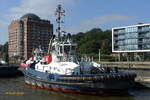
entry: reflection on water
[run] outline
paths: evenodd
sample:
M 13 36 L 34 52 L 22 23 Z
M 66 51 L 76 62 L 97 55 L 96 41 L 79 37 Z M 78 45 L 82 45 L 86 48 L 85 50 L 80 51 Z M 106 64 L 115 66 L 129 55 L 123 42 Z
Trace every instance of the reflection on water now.
M 24 83 L 24 78 L 22 77 L 19 77 L 15 78 L 0 78 L 0 100 L 34 100 L 32 99 L 39 100 L 150 100 L 150 91 L 149 89 L 143 90 L 130 90 L 129 93 L 131 95 L 125 96 L 99 96 L 81 95 L 73 94 L 63 93 L 53 92 L 45 89 L 41 89 L 34 87 L 29 86 Z M 150 74 L 149 71 L 145 71 L 144 74 L 145 75 L 146 75 Z M 143 71 L 138 71 L 138 74 L 141 75 L 143 75 L 139 73 L 143 73 Z

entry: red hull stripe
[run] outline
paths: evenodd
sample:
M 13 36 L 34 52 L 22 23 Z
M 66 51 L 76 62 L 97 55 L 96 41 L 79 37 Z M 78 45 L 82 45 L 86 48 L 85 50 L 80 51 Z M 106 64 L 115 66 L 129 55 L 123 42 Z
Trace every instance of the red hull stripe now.
M 51 90 L 58 92 L 69 93 L 83 94 L 92 95 L 113 95 L 113 93 L 99 92 L 91 92 L 79 91 L 71 90 L 67 89 L 57 88 L 45 86 L 34 84 L 34 85 L 30 83 L 26 83 L 27 85 L 31 85 L 31 86 L 43 88 Z M 117 95 L 119 95 L 118 93 Z M 120 93 L 120 95 L 121 95 L 121 94 Z

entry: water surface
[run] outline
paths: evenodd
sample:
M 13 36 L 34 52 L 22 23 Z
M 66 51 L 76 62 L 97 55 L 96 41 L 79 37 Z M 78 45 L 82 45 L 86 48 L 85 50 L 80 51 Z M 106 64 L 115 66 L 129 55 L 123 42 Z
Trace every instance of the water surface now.
M 24 83 L 24 77 L 16 77 L 14 78 L 0 78 L 0 100 L 33 100 L 150 100 L 150 89 L 131 90 L 129 90 L 129 95 L 123 96 L 100 96 L 82 95 L 74 94 L 62 93 L 54 92 L 44 89 L 42 89 L 34 87 L 29 86 Z M 150 72 L 148 71 L 135 71 L 138 72 L 138 75 L 145 76 L 150 76 Z

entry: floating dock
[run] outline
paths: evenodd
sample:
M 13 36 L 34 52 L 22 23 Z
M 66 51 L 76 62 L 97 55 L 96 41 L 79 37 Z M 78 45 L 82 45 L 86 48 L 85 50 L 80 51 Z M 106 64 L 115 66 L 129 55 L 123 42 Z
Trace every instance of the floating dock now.
M 134 80 L 137 82 L 144 83 L 149 83 L 150 85 L 150 77 L 138 77 Z
M 11 77 L 16 76 L 20 73 L 18 69 L 18 66 L 13 64 L 6 64 L 4 65 L 0 65 L 0 77 Z
M 137 77 L 135 80 L 136 82 L 141 84 L 145 86 L 146 87 L 150 88 L 150 77 Z

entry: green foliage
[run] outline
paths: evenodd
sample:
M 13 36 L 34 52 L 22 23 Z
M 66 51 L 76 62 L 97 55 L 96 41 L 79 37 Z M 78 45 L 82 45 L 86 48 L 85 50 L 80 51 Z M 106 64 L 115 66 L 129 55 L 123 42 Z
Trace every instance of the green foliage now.
M 102 55 L 101 57 L 101 61 L 116 61 L 117 59 L 117 57 L 109 55 Z
M 115 58 L 111 56 L 107 56 L 111 54 L 111 43 L 112 45 L 111 40 L 112 42 L 111 37 L 111 32 L 110 30 L 102 31 L 102 30 L 98 28 L 95 28 L 91 30 L 86 32 L 85 33 L 81 32 L 72 36 L 73 41 L 77 43 L 78 45 L 77 52 L 79 56 L 84 56 L 86 54 L 88 56 L 92 57 L 97 60 L 99 56 L 98 57 L 99 50 L 100 48 L 101 54 L 101 59 L 104 60 L 114 60 Z M 8 42 L 6 42 L 0 49 L 2 56 L 7 62 L 8 60 Z
M 4 60 L 8 62 L 8 42 L 5 43 L 5 44 L 1 46 L 0 50 L 1 54 L 1 56 Z
M 102 54 L 110 54 L 111 52 L 111 32 L 110 30 L 104 31 L 100 30 L 102 29 L 94 28 L 96 29 L 93 29 L 87 32 L 83 33 L 81 32 L 72 36 L 73 40 L 78 44 L 78 53 L 84 54 L 82 53 L 89 54 L 98 54 L 100 48 Z

